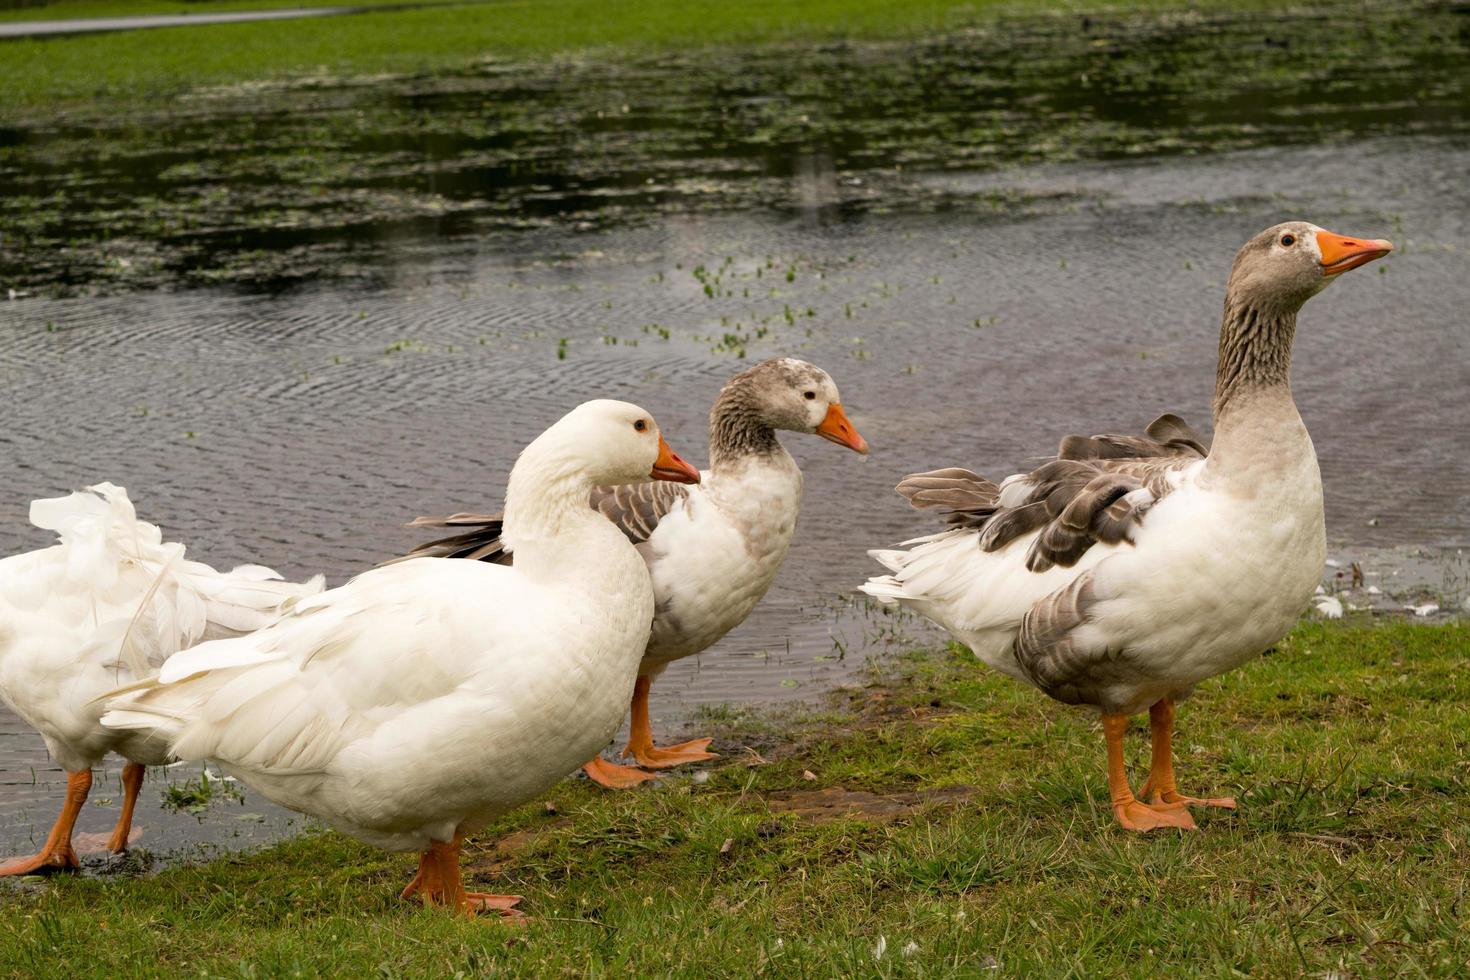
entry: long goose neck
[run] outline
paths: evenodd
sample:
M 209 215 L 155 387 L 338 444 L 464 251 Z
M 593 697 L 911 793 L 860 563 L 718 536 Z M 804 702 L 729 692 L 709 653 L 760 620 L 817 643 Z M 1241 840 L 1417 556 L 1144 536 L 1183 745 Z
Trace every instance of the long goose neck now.
M 743 375 L 726 384 L 717 398 L 710 415 L 710 452 L 711 468 L 716 474 L 755 458 L 784 454 L 784 450 L 777 438 L 773 427 L 762 419 L 753 384 Z
M 1291 355 L 1298 312 L 1291 308 L 1277 308 L 1245 300 L 1231 293 L 1227 294 L 1222 322 L 1213 409 L 1217 426 L 1235 403 L 1255 392 L 1284 393 L 1289 399 Z
M 1215 434 L 1210 451 L 1209 468 L 1214 475 L 1233 473 L 1248 483 L 1268 479 L 1271 474 L 1290 471 L 1289 460 L 1313 457 L 1311 442 L 1295 404 L 1290 387 L 1291 354 L 1298 308 L 1251 302 L 1232 293 L 1226 297 L 1221 332 L 1213 410 Z

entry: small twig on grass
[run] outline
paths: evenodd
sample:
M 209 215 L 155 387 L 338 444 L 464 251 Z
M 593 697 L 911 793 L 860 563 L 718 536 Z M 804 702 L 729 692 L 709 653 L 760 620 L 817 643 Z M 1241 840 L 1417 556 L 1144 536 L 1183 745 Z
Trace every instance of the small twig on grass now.
M 541 916 L 531 916 L 533 922 L 561 922 L 593 925 L 601 928 L 610 934 L 616 930 L 610 925 L 596 920 L 581 918 Z

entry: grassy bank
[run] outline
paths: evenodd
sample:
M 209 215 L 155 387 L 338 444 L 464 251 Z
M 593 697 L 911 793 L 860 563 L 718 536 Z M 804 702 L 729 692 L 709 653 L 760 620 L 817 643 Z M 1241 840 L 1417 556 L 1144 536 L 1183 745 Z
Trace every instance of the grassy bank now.
M 485 57 L 536 58 L 606 49 L 623 51 L 684 50 L 692 46 L 907 37 L 985 24 L 1004 14 L 1087 10 L 1121 12 L 1273 8 L 1266 0 L 1077 0 L 1064 4 L 1039 0 L 762 0 L 733 5 L 719 0 L 509 0 L 433 9 L 385 11 L 344 18 L 210 26 L 0 42 L 6 70 L 0 76 L 0 116 L 95 102 L 120 103 L 166 99 L 200 87 L 315 73 L 354 74 L 430 72 L 457 69 Z M 91 16 L 125 4 L 87 4 Z
M 876 684 L 804 718 L 709 717 L 725 759 L 703 783 L 679 776 L 644 791 L 610 795 L 573 781 L 488 831 L 468 854 L 472 881 L 524 895 L 537 921 L 523 928 L 455 921 L 396 901 L 411 864 L 328 833 L 294 841 L 262 853 L 130 880 L 57 880 L 0 898 L 0 975 L 269 975 L 640 974 L 717 975 L 970 975 L 997 966 L 1003 974 L 1225 973 L 1233 968 L 1260 975 L 1454 975 L 1470 963 L 1465 916 L 1470 825 L 1469 626 L 1370 625 L 1304 624 L 1265 659 L 1208 685 L 1180 712 L 1180 775 L 1186 791 L 1237 794 L 1241 810 L 1200 813 L 1202 833 L 1131 836 L 1114 827 L 1107 811 L 1100 736 L 1092 719 L 982 670 L 955 653 L 913 654 Z M 1132 742 L 1135 772 L 1147 761 L 1141 729 Z

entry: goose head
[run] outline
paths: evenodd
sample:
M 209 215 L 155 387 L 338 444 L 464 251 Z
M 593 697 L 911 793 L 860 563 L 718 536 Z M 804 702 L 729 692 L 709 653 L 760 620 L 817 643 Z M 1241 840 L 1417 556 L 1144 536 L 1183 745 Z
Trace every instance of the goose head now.
M 862 454 L 868 454 L 868 445 L 844 412 L 836 385 L 827 372 L 805 361 L 792 358 L 776 358 L 757 365 L 733 379 L 726 387 L 744 389 L 743 405 L 763 425 L 772 429 L 814 434 Z
M 1293 312 L 1343 273 L 1388 254 L 1394 247 L 1386 240 L 1341 236 L 1304 221 L 1292 221 L 1276 225 L 1257 234 L 1240 249 L 1235 258 L 1229 281 L 1229 293 L 1244 305 L 1262 309 L 1276 309 Z
M 579 405 L 547 430 L 524 450 L 516 468 L 526 461 L 535 465 L 549 463 L 557 470 L 587 485 L 617 485 L 662 480 L 691 484 L 700 482 L 699 471 L 674 452 L 662 436 L 652 415 L 637 405 L 615 400 L 592 400 Z

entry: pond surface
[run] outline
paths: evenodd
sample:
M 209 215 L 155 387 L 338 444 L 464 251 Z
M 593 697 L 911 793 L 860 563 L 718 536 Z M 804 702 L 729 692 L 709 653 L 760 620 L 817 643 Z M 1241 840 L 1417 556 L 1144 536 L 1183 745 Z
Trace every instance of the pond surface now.
M 1303 312 L 1293 387 L 1322 459 L 1333 561 L 1359 564 L 1392 601 L 1462 602 L 1470 531 L 1470 359 L 1470 187 L 1464 92 L 1439 75 L 1431 46 L 1421 63 L 1399 65 L 1403 92 L 1360 87 L 1339 102 L 1314 93 L 1231 110 L 1278 126 L 1275 134 L 1248 126 L 1212 149 L 1194 112 L 1144 86 L 1139 99 L 1169 109 L 1174 145 L 1093 139 L 1098 105 L 1073 110 L 1074 129 L 1019 102 L 1009 149 L 985 159 L 960 128 L 900 133 L 904 107 L 857 83 L 850 102 L 832 86 L 780 105 L 819 105 L 831 131 L 867 133 L 817 151 L 741 129 L 718 155 L 705 146 L 683 153 L 673 139 L 703 117 L 671 120 L 663 150 L 629 149 L 609 130 L 577 132 L 584 118 L 555 108 L 576 86 L 514 87 L 501 72 L 416 82 L 422 103 L 389 86 L 303 97 L 380 108 L 366 129 L 393 118 L 459 132 L 471 98 L 487 117 L 542 118 L 530 103 L 545 94 L 547 119 L 516 145 L 530 170 L 483 171 L 383 140 L 399 176 L 371 178 L 410 200 L 454 186 L 506 189 L 494 202 L 467 189 L 468 216 L 407 225 L 361 217 L 334 225 L 330 203 L 270 231 L 255 204 L 241 206 L 233 239 L 214 224 L 226 212 L 199 205 L 197 226 L 142 228 L 153 183 L 125 181 L 131 137 L 122 128 L 92 144 L 64 127 L 28 130 L 1 179 L 62 199 L 57 228 L 115 219 L 140 265 L 110 273 L 88 244 L 45 258 L 46 216 L 28 225 L 3 274 L 33 296 L 0 303 L 0 371 L 11 400 L 0 444 L 10 465 L 0 501 L 0 547 L 7 553 L 47 543 L 26 521 L 27 501 L 107 478 L 130 488 L 142 514 L 213 565 L 260 561 L 296 578 L 324 571 L 333 584 L 423 539 L 399 525 L 417 515 L 496 507 L 513 454 L 570 406 L 592 396 L 622 397 L 650 408 L 680 452 L 703 463 L 707 407 L 726 378 L 757 358 L 793 354 L 827 367 L 874 452 L 866 459 L 807 436 L 785 439 L 807 475 L 806 503 L 791 555 L 773 591 L 746 624 L 701 658 L 674 665 L 654 689 L 654 720 L 666 735 L 697 727 L 700 706 L 810 696 L 860 674 L 869 657 L 933 634 L 851 600 L 850 591 L 875 569 L 863 552 L 931 529 L 891 491 L 905 472 L 958 463 L 1000 476 L 1049 452 L 1064 432 L 1135 431 L 1168 409 L 1207 429 L 1222 288 L 1233 252 L 1253 232 L 1289 217 L 1396 242 L 1396 254 L 1338 282 Z M 229 115 L 212 153 L 185 116 L 174 168 L 191 166 L 222 195 L 332 196 L 358 176 L 329 185 L 283 174 L 256 142 L 309 146 L 310 111 L 248 121 Z M 198 781 L 198 768 L 155 773 L 145 789 L 142 845 L 235 847 L 291 831 L 286 816 L 246 790 L 190 815 L 156 806 L 170 785 Z M 35 735 L 0 709 L 0 851 L 34 847 L 55 814 L 61 778 Z M 115 816 L 115 771 L 109 770 L 84 818 L 82 830 L 103 830 Z M 964 66 L 932 75 L 936 103 L 950 98 L 938 79 L 969 79 Z M 741 99 L 704 93 L 710 118 Z M 90 159 L 61 162 L 59 146 L 92 147 Z M 938 43 L 913 55 L 912 70 L 950 48 Z M 36 162 L 54 152 L 60 169 L 47 178 Z M 1284 120 L 1313 119 L 1308 139 Z M 601 152 L 568 152 L 582 138 Z
M 656 224 L 669 215 L 711 212 L 821 214 L 833 220 L 890 212 L 966 214 L 978 222 L 1026 208 L 1029 199 L 965 192 L 924 175 L 1018 164 L 1127 159 L 1321 143 L 1343 147 L 1362 134 L 1462 134 L 1470 130 L 1470 6 L 1395 2 L 1362 4 L 1349 19 L 1336 8 L 1276 15 L 1032 18 L 920 42 L 767 46 L 756 50 L 664 53 L 614 62 L 569 57 L 531 65 L 489 60 L 464 73 L 343 79 L 324 75 L 202 92 L 151 107 L 15 117 L 0 105 L 0 289 L 56 294 L 228 282 L 259 288 L 338 277 L 377 279 L 415 258 L 432 263 L 451 243 L 476 252 L 487 239 L 515 251 L 513 230 L 573 231 Z

